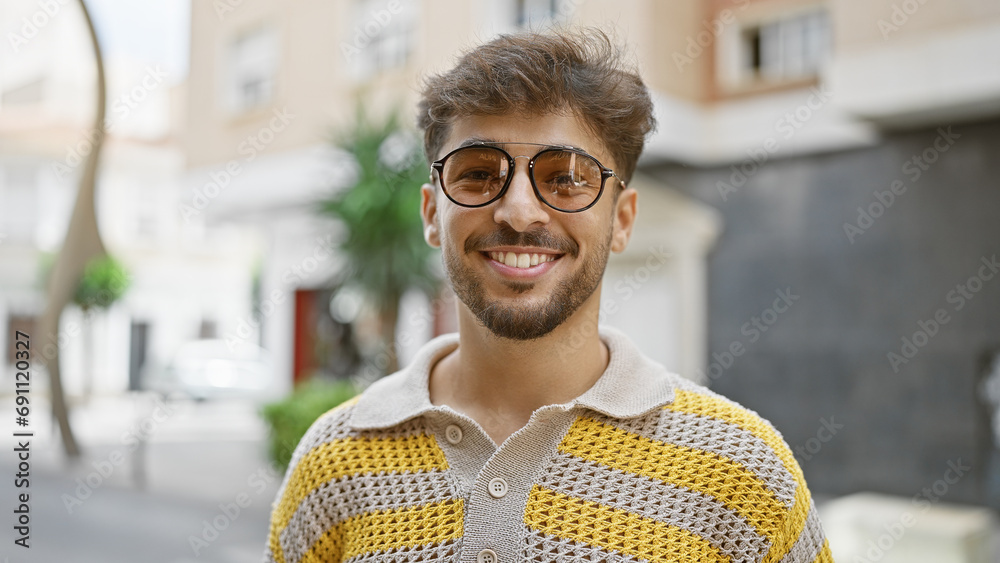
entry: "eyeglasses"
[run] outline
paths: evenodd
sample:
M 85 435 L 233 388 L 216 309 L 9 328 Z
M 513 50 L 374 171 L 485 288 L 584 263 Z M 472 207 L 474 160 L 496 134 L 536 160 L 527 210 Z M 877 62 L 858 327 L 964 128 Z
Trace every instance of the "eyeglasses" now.
M 605 182 L 609 177 L 615 177 L 623 188 L 625 183 L 610 169 L 605 167 L 594 157 L 576 148 L 535 143 L 502 143 L 548 147 L 531 157 L 528 163 L 528 175 L 536 196 L 548 206 L 561 212 L 574 213 L 583 211 L 595 205 L 603 193 Z M 442 189 L 449 200 L 462 207 L 475 208 L 485 206 L 501 198 L 511 183 L 516 158 L 528 158 L 524 156 L 515 157 L 495 144 L 476 143 L 456 149 L 431 164 L 431 169 L 437 172 Z

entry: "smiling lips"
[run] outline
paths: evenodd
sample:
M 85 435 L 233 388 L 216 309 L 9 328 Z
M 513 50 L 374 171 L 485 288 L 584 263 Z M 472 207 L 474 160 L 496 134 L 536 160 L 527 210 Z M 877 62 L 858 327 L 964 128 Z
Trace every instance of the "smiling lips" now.
M 559 256 L 550 254 L 503 252 L 488 252 L 490 258 L 509 267 L 524 269 L 555 260 Z

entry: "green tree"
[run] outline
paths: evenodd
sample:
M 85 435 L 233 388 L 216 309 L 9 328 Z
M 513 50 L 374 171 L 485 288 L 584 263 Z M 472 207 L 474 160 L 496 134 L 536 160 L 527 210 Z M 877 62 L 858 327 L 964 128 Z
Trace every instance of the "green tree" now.
M 383 348 L 388 358 L 386 374 L 398 369 L 395 341 L 400 299 L 408 289 L 418 288 L 433 296 L 439 284 L 432 250 L 423 239 L 420 215 L 420 185 L 427 181 L 429 171 L 415 136 L 400 128 L 397 112 L 382 120 L 373 120 L 363 108 L 359 108 L 352 128 L 334 143 L 352 157 L 356 165 L 356 178 L 352 185 L 320 203 L 321 212 L 336 217 L 345 229 L 337 247 L 345 264 L 336 285 L 358 287 L 377 311 Z
M 93 334 L 92 313 L 108 309 L 122 297 L 130 284 L 128 272 L 118 261 L 106 254 L 92 259 L 87 264 L 73 296 L 73 302 L 83 310 L 85 319 L 84 334 L 85 375 L 84 380 L 84 396 L 90 396 L 93 379 Z
M 123 296 L 129 285 L 129 275 L 125 268 L 115 259 L 107 255 L 103 255 L 88 261 L 73 298 L 73 302 L 81 308 L 86 313 L 93 309 L 107 309 Z

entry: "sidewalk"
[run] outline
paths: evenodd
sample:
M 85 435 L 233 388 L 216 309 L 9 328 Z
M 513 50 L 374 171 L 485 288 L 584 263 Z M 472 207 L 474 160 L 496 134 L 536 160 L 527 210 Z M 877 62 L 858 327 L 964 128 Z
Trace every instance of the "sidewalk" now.
M 0 486 L 0 508 L 6 514 L 0 560 L 35 562 L 70 561 L 84 563 L 145 562 L 158 563 L 259 561 L 265 545 L 270 508 L 281 477 L 272 470 L 265 453 L 266 430 L 253 405 L 243 402 L 158 402 L 148 395 L 129 395 L 95 399 L 73 410 L 74 429 L 85 453 L 77 463 L 67 463 L 52 427 L 48 406 L 33 398 L 29 430 L 35 431 L 30 446 L 30 488 L 15 489 L 13 476 L 18 472 L 13 432 L 25 430 L 14 426 L 14 403 L 9 396 L 0 403 L 0 413 L 11 413 L 3 425 L 10 445 L 0 457 L 0 471 L 4 477 Z M 30 549 L 15 545 L 14 511 L 19 493 L 30 493 Z

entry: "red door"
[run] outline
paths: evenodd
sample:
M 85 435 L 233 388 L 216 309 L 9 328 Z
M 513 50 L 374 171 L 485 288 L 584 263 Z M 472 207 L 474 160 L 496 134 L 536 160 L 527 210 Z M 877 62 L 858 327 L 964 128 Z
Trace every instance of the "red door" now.
M 315 328 L 317 324 L 316 312 L 317 310 L 316 303 L 319 291 L 313 290 L 300 290 L 295 291 L 294 343 L 293 366 L 293 384 L 296 385 L 308 379 L 318 366 L 316 355 L 316 337 Z

